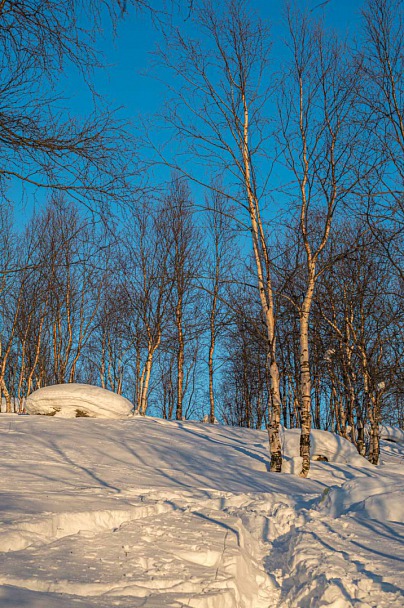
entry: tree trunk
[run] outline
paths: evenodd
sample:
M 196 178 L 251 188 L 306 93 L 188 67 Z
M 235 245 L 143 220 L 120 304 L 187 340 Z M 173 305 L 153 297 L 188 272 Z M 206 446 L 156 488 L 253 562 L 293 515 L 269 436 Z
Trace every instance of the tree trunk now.
M 310 444 L 311 422 L 311 381 L 309 351 L 309 319 L 315 284 L 315 269 L 313 264 L 309 271 L 309 276 L 308 287 L 300 315 L 300 384 L 302 405 L 301 414 L 300 456 L 302 457 L 302 469 L 300 473 L 300 477 L 307 477 L 310 467 Z
M 380 451 L 380 445 L 379 426 L 377 422 L 372 415 L 370 426 L 370 435 L 369 452 L 368 459 L 372 464 L 376 465 L 379 463 Z
M 214 291 L 210 319 L 210 341 L 208 362 L 209 376 L 209 397 L 210 407 L 209 422 L 213 425 L 215 422 L 215 410 L 214 387 L 214 369 L 213 365 L 214 361 L 215 341 L 215 322 L 217 302 L 218 292 L 217 294 L 218 289 L 217 276 Z
M 6 385 L 3 375 L 0 380 L 0 383 L 2 391 L 5 397 L 6 403 L 6 413 L 12 413 L 11 401 L 11 397 Z
M 139 412 L 143 416 L 147 415 L 146 414 L 148 403 L 148 392 L 153 358 L 153 354 L 150 350 L 145 364 L 143 379 L 141 394 Z
M 267 331 L 268 347 L 268 357 L 271 386 L 271 399 L 268 431 L 271 457 L 271 471 L 281 472 L 282 462 L 281 442 L 279 436 L 279 428 L 281 416 L 281 402 L 279 380 L 279 373 L 275 353 L 276 342 L 273 294 L 270 270 L 270 261 L 257 198 L 254 193 L 250 162 L 249 133 L 249 114 L 246 96 L 244 91 L 242 97 L 244 113 L 243 138 L 242 152 L 243 156 L 244 180 L 248 202 L 255 263 L 257 275 L 259 294 Z
M 177 397 L 176 420 L 182 420 L 183 416 L 183 395 L 184 373 L 184 340 L 182 324 L 182 299 L 180 296 L 177 303 L 176 312 L 177 334 L 178 340 L 177 363 Z
M 161 333 L 160 333 L 157 340 L 154 344 L 149 343 L 148 348 L 148 353 L 144 369 L 142 375 L 141 398 L 140 396 L 139 412 L 142 416 L 146 415 L 148 404 L 148 394 L 151 374 L 153 363 L 154 354 L 159 346 L 161 338 Z
M 281 472 L 282 466 L 282 449 L 280 436 L 281 403 L 279 385 L 279 374 L 277 365 L 274 359 L 270 362 L 271 394 L 272 407 L 270 409 L 268 430 L 271 455 L 271 471 L 277 472 Z
M 359 454 L 363 456 L 365 456 L 366 449 L 365 447 L 365 443 L 364 426 L 362 421 L 358 419 L 357 428 L 357 449 Z

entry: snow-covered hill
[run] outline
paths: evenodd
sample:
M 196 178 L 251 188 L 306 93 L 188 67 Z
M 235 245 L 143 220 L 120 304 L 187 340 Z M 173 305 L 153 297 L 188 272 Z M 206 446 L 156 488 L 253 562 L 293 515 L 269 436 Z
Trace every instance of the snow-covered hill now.
M 71 419 L 37 416 L 0 415 L 1 458 L 0 463 L 0 606 L 26 608 L 109 608 L 113 607 L 178 608 L 188 605 L 196 608 L 351 607 L 403 607 L 404 444 L 390 442 L 383 444 L 383 466 L 375 468 L 363 461 L 340 439 L 320 432 L 313 437 L 317 452 L 328 450 L 329 462 L 314 462 L 308 481 L 289 474 L 269 474 L 266 432 L 138 417 L 124 420 Z M 296 434 L 286 431 L 284 440 L 289 470 L 296 457 Z

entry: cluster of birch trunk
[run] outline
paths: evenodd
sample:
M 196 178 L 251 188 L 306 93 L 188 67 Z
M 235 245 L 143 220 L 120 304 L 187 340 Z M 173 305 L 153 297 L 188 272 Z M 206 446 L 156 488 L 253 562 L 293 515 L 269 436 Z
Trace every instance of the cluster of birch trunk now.
M 112 224 L 84 214 L 77 206 L 59 199 L 52 200 L 44 210 L 33 215 L 23 233 L 15 232 L 3 213 L 2 251 L 5 264 L 0 296 L 2 326 L 0 383 L 6 412 L 23 411 L 26 398 L 33 390 L 56 383 L 80 382 L 98 385 L 131 398 L 140 415 L 150 414 L 177 419 L 189 418 L 254 428 L 271 425 L 272 378 L 268 363 L 266 322 L 256 288 L 253 255 L 234 231 L 231 204 L 216 193 L 205 201 L 204 213 L 197 213 L 188 183 L 175 177 L 161 200 L 144 200 L 141 208 L 133 208 Z M 313 302 L 308 331 L 312 388 L 310 413 L 313 427 L 334 431 L 356 444 L 359 452 L 377 462 L 377 425 L 381 422 L 402 425 L 404 389 L 402 371 L 404 317 L 399 277 L 384 250 L 391 233 L 386 234 L 383 243 L 368 232 L 357 238 L 360 227 L 357 219 L 335 222 L 327 253 L 320 258 L 323 270 Z M 280 398 L 279 423 L 288 428 L 301 428 L 303 403 L 300 392 L 300 314 L 298 304 L 305 281 L 305 260 L 297 223 L 274 240 L 273 247 L 278 253 L 273 275 L 276 298 L 276 348 Z
M 297 4 L 285 6 L 285 40 L 282 50 L 271 51 L 272 41 L 267 24 L 252 12 L 248 2 L 230 0 L 222 10 L 206 2 L 195 9 L 194 20 L 200 36 L 185 36 L 180 28 L 169 31 L 161 58 L 177 84 L 173 104 L 168 106 L 165 119 L 185 148 L 179 170 L 195 177 L 195 158 L 214 168 L 224 181 L 250 232 L 256 283 L 266 334 L 266 367 L 270 379 L 268 428 L 271 451 L 271 470 L 280 471 L 282 466 L 280 427 L 282 404 L 280 360 L 282 350 L 277 339 L 281 298 L 287 296 L 275 289 L 276 265 L 270 234 L 278 229 L 276 217 L 283 203 L 284 226 L 298 226 L 297 243 L 291 257 L 303 259 L 299 293 L 288 299 L 298 315 L 297 332 L 299 338 L 298 417 L 301 430 L 300 451 L 302 462 L 301 476 L 306 477 L 310 467 L 310 433 L 312 422 L 313 373 L 310 358 L 310 325 L 316 293 L 328 267 L 338 261 L 328 257 L 330 239 L 335 221 L 358 213 L 361 219 L 355 241 L 368 232 L 383 245 L 389 262 L 399 247 L 386 245 L 384 227 L 401 234 L 403 177 L 402 154 L 404 141 L 402 4 L 393 0 L 369 0 L 364 3 L 357 40 L 341 37 L 310 11 L 301 10 Z M 349 334 L 360 354 L 365 406 L 370 427 L 369 458 L 377 463 L 381 394 L 386 381 L 371 382 L 369 360 L 357 331 L 348 324 Z M 351 438 L 361 446 L 363 422 L 353 395 L 347 416 L 351 424 L 355 419 L 361 429 L 357 433 L 350 424 Z M 402 269 L 399 255 L 393 262 L 401 281 Z M 329 324 L 338 334 L 339 326 L 329 318 Z M 196 179 L 203 182 L 203 174 L 196 172 Z M 350 347 L 344 348 L 346 357 L 350 357 Z
M 11 206 L 1 206 L 0 387 L 8 410 L 23 408 L 24 400 L 34 389 L 54 383 L 90 382 L 128 396 L 141 416 L 151 411 L 167 418 L 199 417 L 268 430 L 272 472 L 282 470 L 281 425 L 301 428 L 301 476 L 306 477 L 310 467 L 310 428 L 329 428 L 350 440 L 376 465 L 379 457 L 379 425 L 384 421 L 402 425 L 402 320 L 404 196 L 404 111 L 402 9 L 400 0 L 365 0 L 356 40 L 336 34 L 316 12 L 300 10 L 300 3 L 284 7 L 284 41 L 272 38 L 267 17 L 259 18 L 248 0 L 229 0 L 219 5 L 203 0 L 190 3 L 188 24 L 165 23 L 156 62 L 167 85 L 167 102 L 154 123 L 160 135 L 156 139 L 150 126 L 135 153 L 146 157 L 149 168 L 164 167 L 169 177 L 153 187 L 154 172 L 140 191 L 127 178 L 133 159 L 125 156 L 128 141 L 108 111 L 78 127 L 75 121 L 58 122 L 57 115 L 42 111 L 52 98 L 32 111 L 28 96 L 17 97 L 18 89 L 28 83 L 32 94 L 63 65 L 65 49 L 71 49 L 68 59 L 85 74 L 94 57 L 90 46 L 78 43 L 53 4 L 31 14 L 29 5 L 19 22 L 8 3 L 0 3 L 0 16 L 10 24 L 0 30 L 8 50 L 6 56 L 10 100 L 23 99 L 19 115 L 4 113 L 5 149 L 10 151 L 1 178 L 16 179 L 50 191 L 47 206 L 31 216 L 25 228 L 13 228 Z M 13 27 L 27 48 L 35 42 L 39 50 L 30 64 L 8 35 Z M 43 26 L 55 24 L 53 48 Z M 165 131 L 175 146 L 161 142 Z

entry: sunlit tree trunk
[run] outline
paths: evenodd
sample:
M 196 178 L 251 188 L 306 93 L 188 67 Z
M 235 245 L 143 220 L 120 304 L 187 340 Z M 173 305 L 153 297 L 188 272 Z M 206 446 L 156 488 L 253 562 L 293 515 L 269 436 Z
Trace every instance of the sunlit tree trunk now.
M 176 420 L 182 420 L 183 416 L 183 397 L 184 375 L 184 345 L 183 322 L 183 317 L 182 298 L 180 294 L 178 297 L 175 316 L 177 335 L 177 392 L 176 415 Z
M 215 421 L 215 407 L 214 384 L 214 357 L 216 337 L 216 326 L 215 321 L 218 292 L 218 286 L 216 282 L 214 290 L 210 315 L 210 339 L 208 360 L 209 380 L 209 402 L 210 406 L 209 415 L 209 422 L 214 425 Z

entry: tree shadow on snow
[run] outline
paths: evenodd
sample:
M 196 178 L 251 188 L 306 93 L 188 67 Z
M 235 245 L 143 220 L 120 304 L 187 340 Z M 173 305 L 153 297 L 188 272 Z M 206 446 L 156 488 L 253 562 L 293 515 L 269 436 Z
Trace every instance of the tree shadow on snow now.
M 51 445 L 53 449 L 64 461 L 66 463 L 73 467 L 80 470 L 90 477 L 94 481 L 100 486 L 106 488 L 110 489 L 117 493 L 121 493 L 121 489 L 109 483 L 98 475 L 92 470 L 73 460 L 73 458 L 67 455 L 67 453 L 59 446 L 54 442 L 52 441 L 48 443 Z

